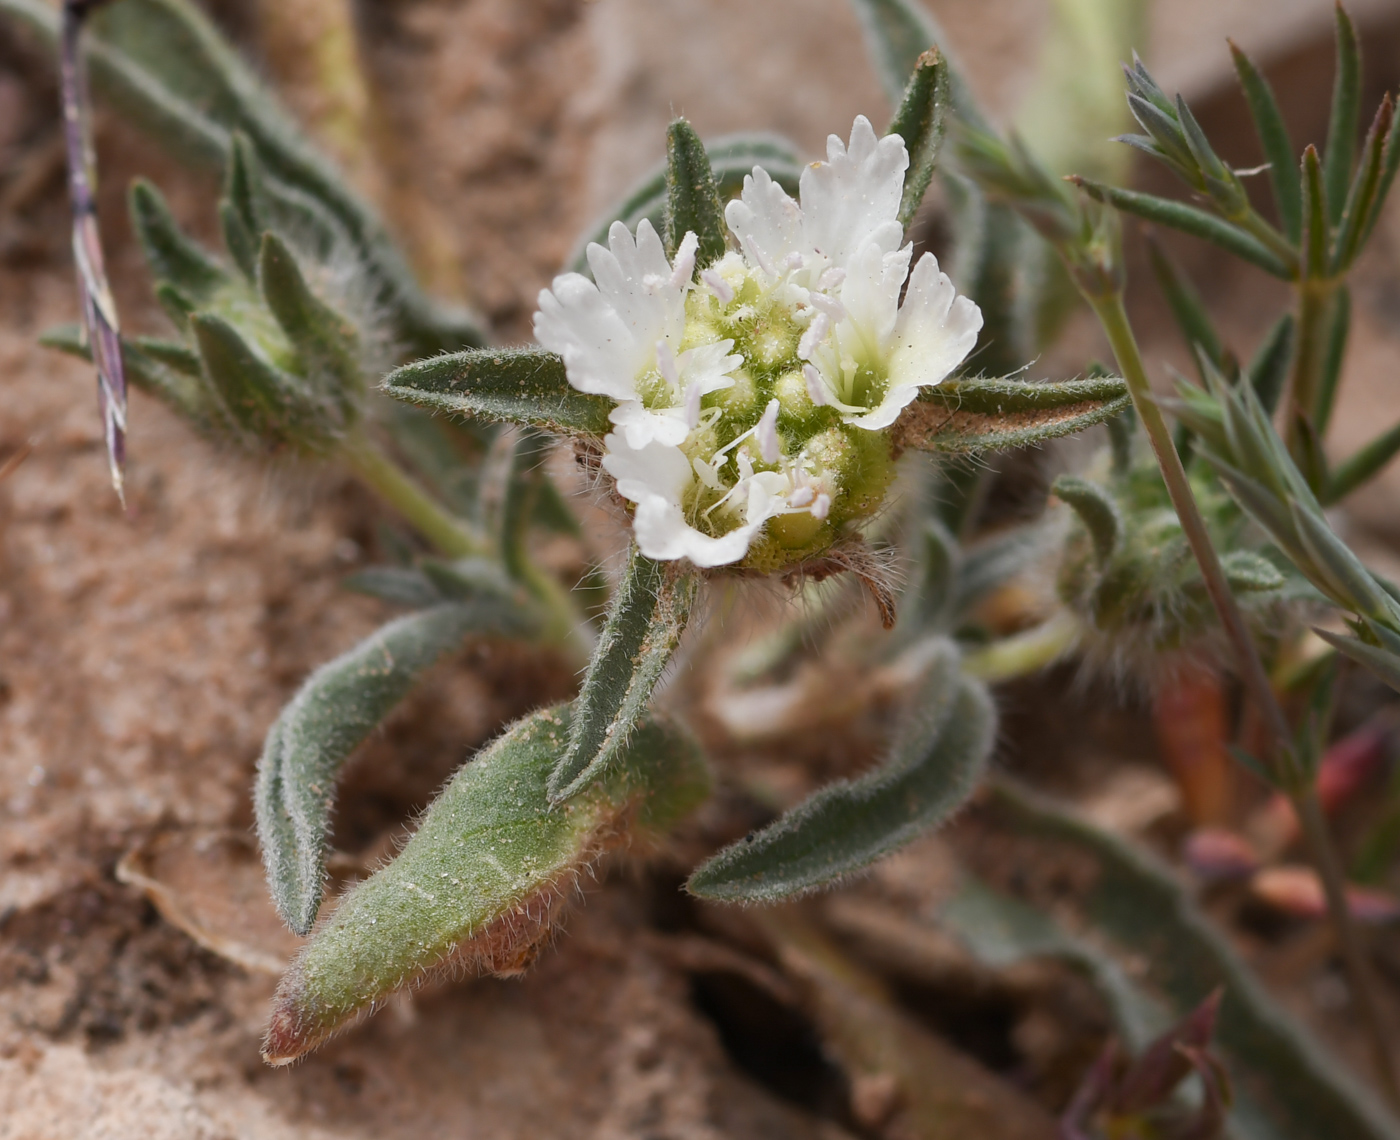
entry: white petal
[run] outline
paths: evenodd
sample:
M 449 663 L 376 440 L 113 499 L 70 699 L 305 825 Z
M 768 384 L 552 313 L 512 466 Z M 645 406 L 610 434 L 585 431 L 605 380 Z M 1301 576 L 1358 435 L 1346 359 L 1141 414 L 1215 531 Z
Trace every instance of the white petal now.
M 740 198 L 729 202 L 726 208 L 727 223 L 751 261 L 772 275 L 777 275 L 783 262 L 793 251 L 801 254 L 808 251 L 802 237 L 802 212 L 797 203 L 760 166 L 755 166 L 752 175 L 746 176 Z
M 891 252 L 883 252 L 875 242 L 867 242 L 857 251 L 848 267 L 848 274 L 842 288 L 841 298 L 847 313 L 847 321 L 837 328 L 838 341 L 858 359 L 863 348 L 867 354 L 883 356 L 895 331 L 899 310 L 899 298 L 912 254 L 912 244 Z
M 903 141 L 897 134 L 877 138 L 870 123 L 863 115 L 854 121 L 849 150 L 835 134 L 828 139 L 828 162 L 809 165 L 799 178 L 804 241 L 831 260 L 835 266 L 844 267 L 856 250 L 869 241 L 875 241 L 884 253 L 898 248 L 904 233 L 897 217 L 909 156 Z
M 690 430 L 684 418 L 684 409 L 649 410 L 639 401 L 631 400 L 621 403 L 609 413 L 609 420 L 621 430 L 630 448 L 640 450 L 652 442 L 674 448 L 680 446 L 688 436 Z
M 882 430 L 893 424 L 906 406 L 916 398 L 919 390 L 918 385 L 891 386 L 878 407 L 863 415 L 848 415 L 843 418 L 843 422 L 869 430 Z
M 731 338 L 715 343 L 697 346 L 681 354 L 677 361 L 680 385 L 686 390 L 692 385 L 699 384 L 702 395 L 731 387 L 735 381 L 729 374 L 744 363 L 742 355 L 731 353 L 735 343 Z
M 535 338 L 546 349 L 559 353 L 565 364 L 569 384 L 578 390 L 623 400 L 636 398 L 635 378 L 645 367 L 650 350 L 649 342 L 638 342 L 616 311 L 609 305 L 593 282 L 577 273 L 556 277 L 552 290 L 542 290 L 534 323 Z
M 678 447 L 652 443 L 639 448 L 630 447 L 622 434 L 611 433 L 604 438 L 603 468 L 616 479 L 619 493 L 628 500 L 638 502 L 649 495 L 660 495 L 679 506 L 683 492 L 694 477 L 690 463 Z
M 698 568 L 710 568 L 735 562 L 744 557 L 753 538 L 762 527 L 763 523 L 742 526 L 718 538 L 704 534 L 687 524 L 679 506 L 659 496 L 652 495 L 638 501 L 633 522 L 633 531 L 640 550 L 649 558 L 665 561 L 687 558 Z
M 975 345 L 982 323 L 982 313 L 970 299 L 957 296 L 949 278 L 941 272 L 933 255 L 926 252 L 915 266 L 897 323 L 894 344 L 889 359 L 889 375 L 892 386 L 937 384 L 947 377 L 966 357 Z
M 769 401 L 756 428 L 755 434 L 763 461 L 767 463 L 775 463 L 780 456 L 780 440 L 776 429 L 776 425 L 780 406 L 778 399 L 774 398 Z
M 609 232 L 609 250 L 593 244 L 588 247 L 587 257 L 600 293 L 639 343 L 649 347 L 660 339 L 681 339 L 684 325 L 684 290 L 670 285 L 672 270 L 659 237 L 648 220 L 644 219 L 638 226 L 635 238 L 622 222 L 614 222 Z

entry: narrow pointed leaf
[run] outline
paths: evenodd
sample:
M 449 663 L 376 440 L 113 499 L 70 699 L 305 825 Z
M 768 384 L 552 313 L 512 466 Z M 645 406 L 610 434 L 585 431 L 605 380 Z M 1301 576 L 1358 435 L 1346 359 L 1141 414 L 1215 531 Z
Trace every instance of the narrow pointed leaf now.
M 1351 301 L 1349 287 L 1340 285 L 1332 292 L 1324 322 L 1324 350 L 1315 403 L 1311 418 L 1319 436 L 1324 436 L 1330 422 L 1345 356 L 1351 321 Z
M 1370 645 L 1357 638 L 1322 629 L 1314 629 L 1315 633 L 1345 656 L 1364 667 L 1393 689 L 1400 693 L 1400 656 L 1380 647 Z
M 424 672 L 472 633 L 521 633 L 530 627 L 524 611 L 498 596 L 484 596 L 473 602 L 442 603 L 392 621 L 355 647 L 321 667 L 308 678 L 268 732 L 258 770 L 254 796 L 259 836 L 269 885 L 280 916 L 295 933 L 304 934 L 312 928 L 322 897 L 325 877 L 324 860 L 338 773 L 348 758 L 410 690 Z
M 1333 472 L 1323 500 L 1324 506 L 1339 502 L 1381 472 L 1400 451 L 1400 424 L 1374 439 L 1337 467 Z
M 1291 504 L 1295 528 L 1316 569 L 1313 579 L 1314 585 L 1345 607 L 1363 616 L 1384 620 L 1395 611 L 1395 603 L 1356 556 L 1320 517 L 1295 503 Z
M 258 237 L 270 227 L 272 210 L 268 201 L 263 170 L 254 145 L 243 131 L 235 131 L 232 136 L 229 160 L 225 177 L 225 196 L 232 205 L 250 234 Z
M 1295 174 L 1297 163 L 1296 152 L 1270 85 L 1245 54 L 1231 41 L 1230 46 L 1235 65 L 1270 172 L 1270 179 L 1282 229 L 1292 243 L 1300 242 L 1302 227 L 1302 210 L 1301 189 Z
M 720 852 L 695 871 L 686 885 L 689 892 L 703 898 L 734 902 L 768 902 L 815 890 L 864 868 L 947 819 L 969 798 L 979 781 L 995 735 L 995 712 L 984 686 L 960 673 L 956 649 L 943 641 L 930 662 L 886 762 L 864 778 L 829 785 L 761 831 Z
M 1116 376 L 1041 383 L 1004 379 L 957 379 L 921 390 L 920 398 L 908 406 L 895 424 L 894 434 L 899 446 L 946 452 L 973 452 L 1014 448 L 1081 431 L 1123 411 L 1131 402 L 1124 382 Z
M 1106 566 L 1118 548 L 1122 532 L 1122 522 L 1117 506 L 1110 495 L 1098 485 L 1073 475 L 1062 475 L 1055 480 L 1051 488 L 1054 494 L 1073 509 L 1091 536 L 1097 564 L 1101 568 Z
M 197 313 L 191 317 L 191 325 L 208 378 L 229 414 L 242 428 L 264 443 L 274 445 L 293 443 L 314 450 L 328 441 L 300 379 L 275 367 L 223 317 L 210 313 Z
M 1201 189 L 1203 184 L 1198 161 L 1191 151 L 1175 108 L 1165 111 L 1150 101 L 1134 94 L 1128 94 L 1128 105 L 1134 117 L 1148 134 L 1161 158 L 1193 189 Z
M 1247 381 L 1256 394 L 1261 405 L 1267 413 L 1272 414 L 1282 394 L 1291 364 L 1294 343 L 1295 321 L 1291 314 L 1285 314 L 1276 322 L 1259 346 L 1246 371 Z
M 1204 302 L 1188 277 L 1176 266 L 1154 236 L 1148 235 L 1148 246 L 1153 273 L 1166 299 L 1194 359 L 1198 346 L 1219 370 L 1225 371 L 1224 346 L 1205 308 Z
M 558 355 L 535 349 L 478 349 L 414 362 L 388 374 L 382 388 L 395 398 L 436 411 L 456 413 L 485 419 L 526 424 L 566 434 L 604 435 L 609 429 L 608 416 L 614 403 L 606 398 L 580 392 L 568 385 L 563 361 Z
M 852 6 L 861 22 L 866 36 L 867 47 L 879 81 L 892 106 L 898 106 L 909 78 L 922 54 L 941 40 L 937 27 L 923 5 L 916 0 L 853 0 Z
M 1319 1046 L 1315 1035 L 1298 1023 L 1277 1003 L 1220 930 L 1202 913 L 1178 875 L 1149 852 L 1103 830 L 1044 797 L 1005 782 L 992 786 L 992 801 L 1017 837 L 1036 837 L 1052 845 L 1045 858 L 1085 860 L 1084 890 L 1056 903 L 1094 934 L 1093 943 L 1133 967 L 1133 982 L 1166 999 L 1175 1016 L 1185 1016 L 1219 987 L 1225 988 L 1215 1035 L 1230 1068 L 1236 1101 L 1229 1126 L 1240 1135 L 1267 1140 L 1398 1140 L 1400 1126 L 1366 1087 Z
M 445 600 L 444 596 L 428 576 L 419 569 L 403 566 L 385 566 L 369 567 L 346 576 L 340 583 L 344 589 L 378 598 L 389 603 L 413 609 L 422 609 L 439 604 Z
M 607 772 L 645 712 L 651 695 L 680 641 L 698 586 L 697 577 L 646 557 L 634 547 L 623 579 L 616 592 L 574 708 L 567 748 L 549 779 L 550 800 L 559 803 L 581 793 Z
M 1305 149 L 1301 168 L 1304 224 L 1302 246 L 1302 274 L 1305 278 L 1322 279 L 1328 275 L 1328 254 L 1330 243 L 1330 234 L 1328 220 L 1328 200 L 1321 163 L 1316 148 L 1310 145 Z
M 263 299 L 300 357 L 308 378 L 321 393 L 335 399 L 348 416 L 353 406 L 354 399 L 364 386 L 358 356 L 358 338 L 354 325 L 321 301 L 309 287 L 290 248 L 272 231 L 263 235 L 257 263 L 257 279 Z
M 234 263 L 247 281 L 255 283 L 257 272 L 257 241 L 232 203 L 225 198 L 218 204 L 218 215 L 224 246 Z
M 182 332 L 187 332 L 189 328 L 189 318 L 198 308 L 194 300 L 168 281 L 157 282 L 153 291 L 156 300 L 173 324 Z
M 1000 971 L 1029 959 L 1047 958 L 1061 960 L 1086 976 L 1109 1005 L 1117 1029 L 1132 1052 L 1140 1052 L 1169 1024 L 1169 1016 L 1160 1001 L 1139 987 L 1113 957 L 1089 941 L 1069 933 L 1051 917 L 1017 899 L 993 890 L 981 881 L 969 878 L 938 912 L 938 926 L 951 931 L 980 961 Z
M 1380 216 L 1400 165 L 1400 107 L 1392 112 L 1391 125 L 1383 149 L 1381 174 L 1371 211 L 1363 224 L 1358 244 L 1358 249 L 1365 246 Z
M 720 198 L 724 201 L 736 194 L 755 166 L 761 167 L 792 196 L 797 194 L 802 164 L 794 144 L 779 135 L 757 132 L 720 136 L 705 145 Z M 610 224 L 619 219 L 633 232 L 643 218 L 649 219 L 658 232 L 664 232 L 665 221 L 667 165 L 664 161 L 645 175 L 626 192 L 621 200 L 590 226 L 571 252 L 566 264 L 573 272 L 590 273 L 585 250 L 590 243 L 607 245 Z
M 947 62 L 935 46 L 921 55 L 888 132 L 902 137 L 909 151 L 910 163 L 905 178 L 898 218 L 907 229 L 921 205 L 935 172 L 945 131 L 945 121 L 949 103 L 949 70 Z
M 667 202 L 663 234 L 668 256 L 674 257 L 686 233 L 694 232 L 700 240 L 695 260 L 697 268 L 702 268 L 718 260 L 726 251 L 726 225 L 723 210 L 704 144 L 692 126 L 683 118 L 671 122 L 667 135 Z
M 1392 127 L 1396 109 L 1388 93 L 1383 99 L 1363 144 L 1360 163 L 1347 193 L 1332 251 L 1331 266 L 1334 275 L 1345 271 L 1359 254 L 1363 237 L 1368 231 L 1369 220 L 1379 206 L 1378 200 L 1384 176 L 1385 145 Z
M 1119 210 L 1196 236 L 1212 243 L 1275 276 L 1288 281 L 1292 278 L 1292 267 L 1251 234 L 1214 215 L 1183 203 L 1143 193 L 1113 187 L 1084 178 L 1074 178 L 1075 183 L 1097 201 L 1111 205 Z
M 1336 21 L 1336 67 L 1324 166 L 1324 179 L 1329 222 L 1334 226 L 1340 221 L 1354 162 L 1360 122 L 1361 69 L 1360 50 L 1352 20 L 1339 2 L 1335 7 Z
M 161 281 L 168 281 L 200 304 L 229 282 L 228 272 L 180 229 L 163 197 L 153 184 L 142 178 L 132 184 L 129 194 L 129 202 L 133 225 L 154 277 Z
M 520 720 L 458 770 L 395 859 L 348 892 L 289 969 L 278 988 L 262 1056 L 272 1065 L 286 1064 L 316 1047 L 361 1011 L 372 1008 L 396 990 L 438 973 L 467 971 L 511 976 L 526 968 L 552 934 L 581 876 L 590 873 L 604 854 L 635 839 L 654 839 L 697 805 L 708 791 L 708 773 L 695 743 L 675 728 L 652 721 L 640 727 L 609 777 L 563 808 L 551 805 L 546 792 L 547 778 L 568 736 L 570 709 L 560 705 Z

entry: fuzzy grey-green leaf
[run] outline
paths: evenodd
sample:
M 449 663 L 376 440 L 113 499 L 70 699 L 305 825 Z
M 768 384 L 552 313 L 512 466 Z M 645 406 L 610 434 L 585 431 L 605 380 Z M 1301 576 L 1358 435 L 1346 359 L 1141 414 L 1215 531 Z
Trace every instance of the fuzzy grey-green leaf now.
M 634 547 L 623 579 L 614 596 L 612 607 L 597 643 L 573 713 L 568 747 L 549 779 L 550 798 L 558 803 L 577 795 L 605 773 L 644 714 L 652 692 L 676 648 L 687 621 L 698 585 L 696 576 L 646 557 Z
M 608 416 L 614 403 L 604 397 L 579 392 L 568 384 L 563 361 L 558 355 L 537 349 L 477 349 L 415 362 L 389 373 L 382 386 L 392 396 L 428 409 L 531 425 L 562 433 L 600 436 L 609 430 Z
M 314 671 L 269 730 L 259 764 L 255 792 L 257 824 L 269 886 L 280 916 L 295 933 L 307 934 L 315 919 L 324 886 L 324 852 L 338 773 L 344 762 L 413 686 L 423 672 L 472 633 L 522 633 L 530 628 L 528 615 L 492 596 L 475 601 L 442 603 L 392 621 L 358 645 Z
M 228 272 L 182 231 L 172 215 L 164 198 L 153 184 L 142 178 L 133 183 L 129 192 L 129 205 L 133 225 L 154 277 L 158 280 L 170 282 L 198 303 L 204 302 L 229 281 Z
M 413 836 L 393 861 L 350 891 L 292 965 L 279 987 L 263 1054 L 271 1064 L 285 1064 L 313 1048 L 356 1015 L 433 970 L 464 968 L 503 974 L 519 973 L 539 951 L 581 877 L 612 847 L 660 833 L 697 804 L 708 790 L 708 774 L 694 742 L 677 730 L 653 721 L 641 725 L 607 777 L 565 806 L 551 805 L 545 783 L 569 735 L 569 707 L 541 710 L 516 723 L 459 770 L 425 815 Z
M 899 446 L 946 452 L 972 452 L 1013 448 L 1081 431 L 1125 410 L 1132 403 L 1124 382 L 1115 376 L 1036 384 L 1020 380 L 971 378 L 950 380 L 922 390 L 918 399 L 904 410 L 892 431 Z
M 864 868 L 951 816 L 974 791 L 993 743 L 996 717 L 985 687 L 960 672 L 957 652 L 948 641 L 932 642 L 931 659 L 885 765 L 866 776 L 829 785 L 761 831 L 721 851 L 693 873 L 686 888 L 698 897 L 733 902 L 769 902 L 818 889 Z
M 920 56 L 888 132 L 900 135 L 909 151 L 910 163 L 905 176 L 898 218 L 906 228 L 910 225 L 922 202 L 936 170 L 945 129 L 949 100 L 949 68 L 946 60 L 935 46 Z
M 1056 479 L 1051 488 L 1052 492 L 1073 509 L 1089 533 L 1094 546 L 1095 558 L 1100 568 L 1105 567 L 1113 557 L 1121 540 L 1122 522 L 1116 503 L 1104 489 L 1093 483 L 1073 475 L 1062 475 Z
M 668 256 L 674 257 L 686 233 L 694 232 L 699 240 L 695 266 L 702 268 L 718 260 L 725 254 L 727 228 L 723 210 L 705 146 L 689 122 L 682 118 L 672 122 L 667 133 L 667 200 L 663 236 Z

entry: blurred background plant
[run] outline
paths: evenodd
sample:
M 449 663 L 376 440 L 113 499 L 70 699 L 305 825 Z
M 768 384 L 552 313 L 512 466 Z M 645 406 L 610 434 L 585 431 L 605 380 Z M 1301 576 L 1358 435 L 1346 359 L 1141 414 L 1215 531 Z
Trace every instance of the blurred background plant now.
M 699 899 L 771 903 L 833 884 L 951 817 L 978 789 L 987 827 L 1076 851 L 1099 869 L 1074 919 L 967 878 L 936 919 L 983 965 L 1052 957 L 1085 976 L 1107 1005 L 1122 1047 L 1088 1066 L 1060 1124 L 1065 1136 L 1394 1136 L 1390 1115 L 1277 1008 L 1173 877 L 1151 858 L 986 769 L 997 731 L 993 689 L 1066 660 L 1153 700 L 1162 748 L 1195 825 L 1182 853 L 1202 878 L 1241 878 L 1282 914 L 1329 914 L 1371 1042 L 1377 1086 L 1395 1093 L 1382 1001 L 1359 923 L 1400 917 L 1382 884 L 1400 832 L 1392 806 L 1343 869 L 1326 822 L 1385 761 L 1384 705 L 1361 742 L 1332 728 L 1353 662 L 1400 689 L 1400 601 L 1342 541 L 1328 514 L 1400 452 L 1399 427 L 1332 467 L 1323 448 L 1343 369 L 1351 302 L 1346 278 L 1373 235 L 1400 156 L 1389 96 L 1360 144 L 1360 53 L 1351 20 L 1338 8 L 1336 80 L 1327 148 L 1295 151 L 1266 80 L 1238 48 L 1233 57 L 1266 160 L 1273 207 L 1253 203 L 1246 177 L 1220 159 L 1184 101 L 1167 96 L 1133 53 L 1144 34 L 1146 5 L 1073 0 L 1056 3 L 1038 83 L 1004 137 L 977 106 L 951 46 L 921 7 L 906 0 L 855 0 L 875 65 L 913 159 L 902 219 L 920 243 L 919 202 L 936 173 L 946 267 L 987 318 L 964 374 L 926 393 L 901 425 L 899 496 L 862 534 L 875 556 L 900 560 L 902 582 L 857 563 L 784 581 L 801 602 L 737 653 L 723 636 L 751 583 L 665 570 L 634 552 L 619 578 L 599 559 L 559 572 L 540 563 L 541 536 L 582 533 L 565 459 L 594 465 L 608 407 L 567 387 L 557 356 L 497 347 L 481 320 L 428 299 L 373 211 L 310 144 L 199 12 L 181 0 L 114 0 L 91 19 L 89 63 L 97 95 L 186 161 L 220 171 L 220 256 L 184 235 L 152 184 L 131 187 L 131 216 L 174 336 L 124 341 L 127 375 L 220 447 L 266 456 L 287 470 L 340 463 L 381 497 L 420 537 L 385 541 L 397 562 L 360 571 L 346 583 L 410 611 L 311 675 L 268 732 L 255 791 L 264 862 L 279 914 L 297 934 L 312 931 L 322 902 L 337 774 L 431 665 L 470 637 L 509 637 L 586 667 L 577 701 L 516 722 L 451 781 L 400 855 L 344 896 L 282 988 L 266 1055 L 277 1064 L 301 1055 L 356 1011 L 450 963 L 509 975 L 530 962 L 577 878 L 630 835 L 653 842 L 704 797 L 705 761 L 678 717 L 648 711 L 653 689 L 681 653 L 663 711 L 699 706 L 735 740 L 773 747 L 869 700 L 902 709 L 883 764 L 794 805 L 735 772 L 720 790 L 766 808 L 752 829 L 711 842 L 686 886 Z M 919 1044 L 888 1054 L 906 1031 L 895 999 L 801 909 L 759 911 L 748 934 L 799 988 L 785 999 L 818 1024 L 846 1070 L 893 1082 L 856 1123 L 882 1130 L 898 1118 L 940 1136 Z M 1196 368 L 1171 400 L 1153 396 L 1124 306 L 1123 213 L 1206 240 L 1291 286 L 1292 303 L 1245 362 L 1230 350 L 1196 288 L 1162 243 L 1149 237 L 1149 265 Z M 652 221 L 673 252 L 686 229 L 724 244 L 706 209 L 734 193 L 756 162 L 793 192 L 801 148 L 774 134 L 729 135 L 703 144 L 682 120 L 672 127 L 668 158 L 583 234 L 568 264 L 613 221 Z M 1020 447 L 1106 424 L 1043 512 L 1006 505 Z M 1085 354 L 1077 380 L 1025 379 L 1085 303 L 1100 320 L 1121 379 Z M 322 37 L 330 120 L 351 123 L 364 107 L 332 37 Z M 1168 166 L 1198 205 L 1123 188 L 1134 149 Z M 0 0 L 0 9 L 53 40 L 56 15 L 36 0 Z M 1236 784 L 1256 779 L 1275 793 L 1240 827 Z M 874 637 L 851 600 L 860 581 L 894 629 Z M 1279 864 L 1301 834 L 1316 870 Z M 76 327 L 46 337 L 67 352 L 88 352 Z M 355 129 L 323 131 L 353 166 Z M 1140 978 L 1119 964 L 1135 955 L 1149 960 Z

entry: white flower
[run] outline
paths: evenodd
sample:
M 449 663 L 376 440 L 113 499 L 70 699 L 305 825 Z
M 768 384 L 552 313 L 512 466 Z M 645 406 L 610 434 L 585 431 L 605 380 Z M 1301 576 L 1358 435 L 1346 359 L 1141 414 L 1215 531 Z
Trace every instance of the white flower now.
M 848 147 L 832 135 L 826 162 L 809 165 L 800 178 L 800 205 L 757 166 L 725 213 L 739 248 L 694 277 L 697 238 L 688 233 L 672 264 L 650 222 L 639 224 L 635 239 L 620 222 L 610 229 L 608 249 L 592 244 L 587 253 L 594 280 L 567 273 L 542 292 L 534 329 L 541 345 L 562 355 L 571 386 L 615 399 L 603 462 L 622 496 L 635 504 L 634 532 L 642 553 L 657 559 L 687 558 L 702 568 L 739 562 L 771 568 L 809 556 L 833 542 L 841 526 L 878 508 L 891 476 L 889 443 L 883 434 L 922 386 L 940 383 L 968 355 L 982 323 L 979 310 L 956 292 L 928 254 L 908 273 L 912 254 L 897 216 L 909 156 L 899 136 L 877 138 L 868 120 L 856 118 Z

